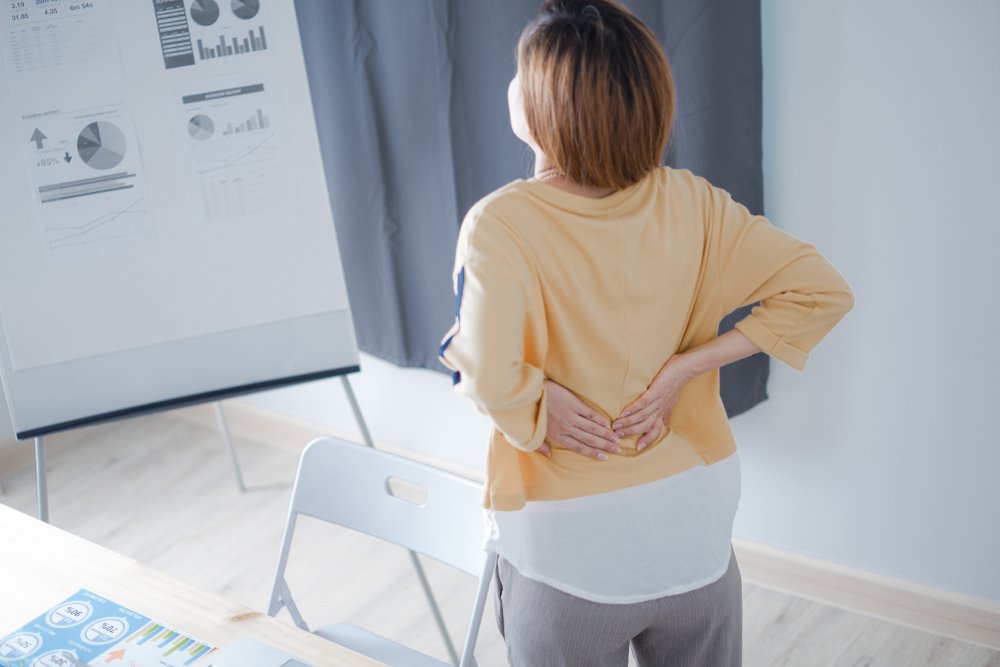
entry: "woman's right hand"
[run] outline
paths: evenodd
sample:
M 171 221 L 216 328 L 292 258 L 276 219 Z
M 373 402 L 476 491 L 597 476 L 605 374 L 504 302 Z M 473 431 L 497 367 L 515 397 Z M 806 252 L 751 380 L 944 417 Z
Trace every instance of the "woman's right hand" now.
M 559 384 L 550 380 L 544 380 L 546 394 L 547 416 L 546 440 L 537 451 L 547 456 L 551 455 L 550 442 L 596 459 L 603 460 L 607 458 L 607 452 L 620 453 L 616 437 L 610 426 L 610 422 L 599 413 L 582 402 L 573 392 Z

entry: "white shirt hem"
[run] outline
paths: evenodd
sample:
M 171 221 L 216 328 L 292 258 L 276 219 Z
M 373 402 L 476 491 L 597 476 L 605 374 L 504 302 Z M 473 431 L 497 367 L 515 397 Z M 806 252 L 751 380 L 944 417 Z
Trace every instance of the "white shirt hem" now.
M 717 581 L 727 572 L 730 563 L 728 559 L 722 567 L 702 579 L 671 587 L 663 591 L 651 594 L 640 594 L 629 596 L 603 595 L 579 589 L 565 583 L 553 580 L 528 569 L 524 569 L 516 562 L 508 557 L 501 551 L 497 551 L 498 556 L 508 561 L 525 577 L 552 587 L 566 593 L 589 601 L 606 604 L 630 604 L 644 602 L 672 595 L 677 595 L 697 589 Z M 730 554 L 731 559 L 735 556 Z

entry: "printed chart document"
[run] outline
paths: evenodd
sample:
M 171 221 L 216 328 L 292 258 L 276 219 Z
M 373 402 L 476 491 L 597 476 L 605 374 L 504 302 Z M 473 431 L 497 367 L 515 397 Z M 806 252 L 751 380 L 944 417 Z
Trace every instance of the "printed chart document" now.
M 0 52 L 3 56 L 9 88 L 14 96 L 75 85 L 79 78 L 96 76 L 105 79 L 120 79 L 123 74 L 115 28 L 107 0 L 5 0 L 6 24 L 0 34 Z
M 138 157 L 137 140 L 129 111 L 123 103 L 94 103 L 75 108 L 57 107 L 30 111 L 21 116 L 22 134 L 30 136 L 30 141 L 23 143 L 26 169 L 32 180 L 46 251 L 153 233 L 153 224 L 145 199 L 142 169 Z
M 126 665 L 130 667 L 207 667 L 216 648 L 88 591 L 81 589 L 20 629 L 0 640 L 0 667 L 70 667 L 106 665 Z

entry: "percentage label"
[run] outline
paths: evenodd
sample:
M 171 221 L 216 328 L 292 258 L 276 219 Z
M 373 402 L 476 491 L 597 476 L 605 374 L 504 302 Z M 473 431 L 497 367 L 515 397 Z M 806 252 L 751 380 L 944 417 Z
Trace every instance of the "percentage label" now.
M 64 627 L 76 625 L 87 619 L 93 612 L 93 607 L 87 601 L 71 601 L 52 610 L 47 614 L 46 619 L 47 624 L 53 627 Z
M 115 641 L 127 632 L 129 627 L 128 623 L 124 618 L 114 617 L 106 617 L 108 618 L 97 619 L 85 628 L 81 633 L 81 639 L 89 644 L 94 644 L 98 645 L 111 643 Z

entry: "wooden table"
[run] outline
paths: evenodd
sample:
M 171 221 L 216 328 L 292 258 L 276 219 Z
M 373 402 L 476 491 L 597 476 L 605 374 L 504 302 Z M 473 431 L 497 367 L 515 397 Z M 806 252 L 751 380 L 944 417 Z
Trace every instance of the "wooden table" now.
M 217 647 L 224 647 L 240 636 L 251 636 L 295 655 L 319 667 L 376 665 L 380 663 L 259 612 L 198 589 L 124 556 L 0 504 L 0 637 L 6 636 L 81 589 L 87 589 L 96 594 Z

